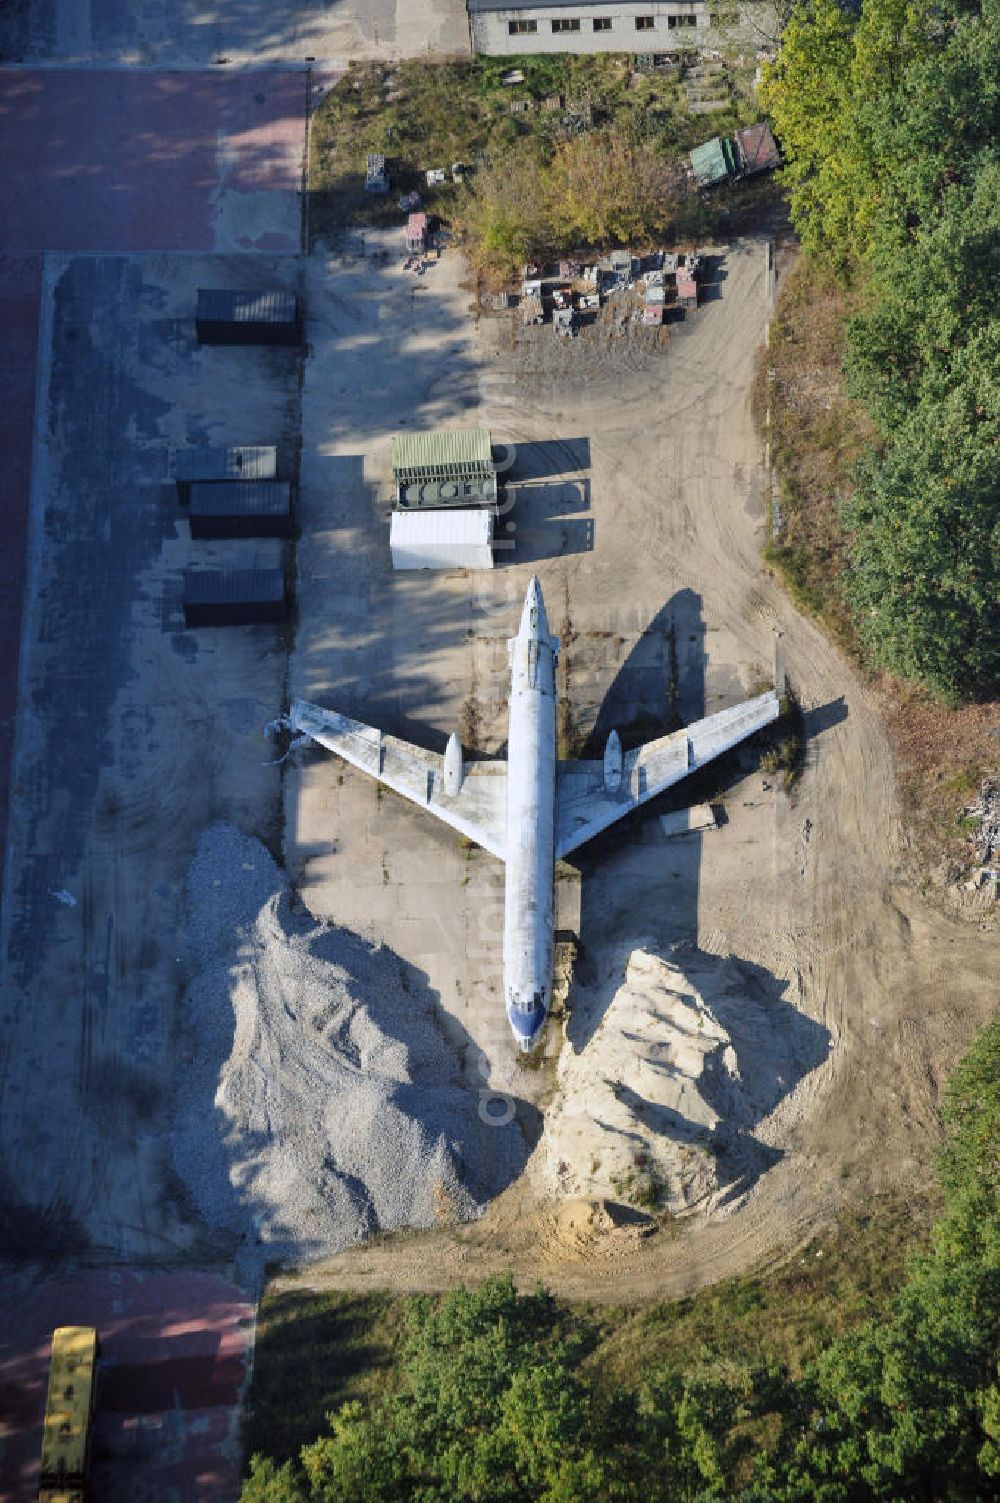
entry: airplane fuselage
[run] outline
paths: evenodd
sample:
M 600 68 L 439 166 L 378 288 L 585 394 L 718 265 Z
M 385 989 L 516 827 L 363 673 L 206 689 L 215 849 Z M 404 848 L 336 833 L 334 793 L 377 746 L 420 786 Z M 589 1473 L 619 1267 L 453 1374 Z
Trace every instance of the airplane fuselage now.
M 550 634 L 538 577 L 528 587 L 517 635 L 508 642 L 510 673 L 507 763 L 475 761 L 467 766 L 457 732 L 451 734 L 443 758 L 385 734 L 377 728 L 304 701 L 294 701 L 283 724 L 306 735 L 433 815 L 505 863 L 503 986 L 507 1018 L 521 1050 L 534 1047 L 551 1005 L 554 940 L 554 873 L 556 854 L 566 856 L 629 813 L 777 718 L 781 707 L 773 690 L 645 743 L 624 755 L 617 731 L 609 733 L 603 759 L 559 764 L 556 754 L 556 663 L 559 644 Z
M 520 1048 L 531 1049 L 545 1022 L 551 998 L 554 916 L 556 721 L 556 645 L 550 636 L 540 589 L 535 580 L 527 595 L 518 635 L 510 644 L 511 681 L 509 698 L 506 867 L 503 960 L 504 995 L 508 1018 Z

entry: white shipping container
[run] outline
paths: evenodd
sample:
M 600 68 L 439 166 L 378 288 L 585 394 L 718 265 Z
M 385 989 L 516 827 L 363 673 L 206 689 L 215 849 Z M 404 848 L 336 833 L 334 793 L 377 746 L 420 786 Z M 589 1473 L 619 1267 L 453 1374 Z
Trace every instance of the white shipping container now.
M 393 568 L 397 570 L 428 569 L 491 569 L 493 565 L 492 545 L 494 521 L 494 511 L 485 508 L 465 509 L 452 509 L 394 512 L 391 517 L 390 544 Z

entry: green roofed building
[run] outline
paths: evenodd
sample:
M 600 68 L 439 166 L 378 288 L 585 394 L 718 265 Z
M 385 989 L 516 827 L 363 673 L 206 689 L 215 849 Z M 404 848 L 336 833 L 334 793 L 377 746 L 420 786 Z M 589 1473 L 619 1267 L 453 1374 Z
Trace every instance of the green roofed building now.
M 705 143 L 694 148 L 690 154 L 691 167 L 699 187 L 708 187 L 736 176 L 739 171 L 739 164 L 734 143 L 730 139 L 716 137 Z
M 497 501 L 497 483 L 489 429 L 441 431 L 393 436 L 392 459 L 397 507 L 402 510 L 449 507 L 491 506 Z

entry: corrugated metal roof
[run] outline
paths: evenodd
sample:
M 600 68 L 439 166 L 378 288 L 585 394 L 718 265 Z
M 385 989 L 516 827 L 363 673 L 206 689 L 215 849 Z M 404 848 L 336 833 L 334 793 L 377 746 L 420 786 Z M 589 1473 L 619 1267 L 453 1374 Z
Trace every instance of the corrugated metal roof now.
M 184 572 L 184 599 L 186 604 L 205 605 L 247 603 L 274 603 L 284 600 L 284 578 L 281 570 L 276 568 L 221 570 L 189 569 Z
M 277 472 L 277 451 L 275 447 L 237 447 L 186 448 L 176 451 L 174 458 L 174 474 L 176 479 L 188 482 L 251 479 L 275 479 Z
M 494 515 L 492 511 L 480 508 L 472 509 L 454 509 L 396 512 L 391 516 L 390 545 L 446 545 L 462 546 L 487 544 L 492 538 Z
M 196 315 L 197 321 L 216 322 L 264 323 L 295 323 L 297 319 L 297 298 L 293 292 L 282 290 L 239 291 L 222 289 L 198 289 Z
M 405 478 L 399 472 L 440 472 L 443 477 L 491 472 L 493 468 L 490 433 L 485 429 L 470 430 L 445 430 L 394 436 L 392 447 L 392 465 L 398 477 Z M 434 474 L 428 473 L 428 478 L 435 478 Z
M 765 121 L 756 125 L 737 130 L 736 137 L 742 158 L 742 164 L 745 171 L 749 173 L 771 169 L 780 166 L 780 156 L 770 127 Z
M 722 138 L 716 137 L 692 149 L 690 156 L 691 166 L 697 180 L 701 185 L 710 185 L 726 178 L 729 174 L 729 168 Z
M 193 516 L 284 516 L 289 514 L 291 507 L 291 485 L 287 482 L 277 481 L 203 482 L 192 485 L 190 493 L 190 511 Z

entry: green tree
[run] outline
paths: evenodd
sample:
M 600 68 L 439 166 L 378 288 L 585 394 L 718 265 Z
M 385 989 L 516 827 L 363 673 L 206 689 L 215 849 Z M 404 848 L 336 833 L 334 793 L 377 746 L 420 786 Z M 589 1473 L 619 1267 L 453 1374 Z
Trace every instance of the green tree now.
M 926 400 L 904 417 L 885 453 L 873 457 L 860 471 L 858 488 L 845 514 L 853 533 L 853 569 L 847 591 L 857 611 L 860 633 L 874 661 L 904 676 L 923 680 L 942 696 L 957 697 L 984 691 L 1000 677 L 1000 633 L 996 616 L 1000 578 L 1000 510 L 997 505 L 996 453 L 1000 434 L 1000 410 L 980 417 L 983 392 L 973 372 L 941 400 Z
M 782 178 L 789 191 L 792 218 L 806 249 L 845 271 L 870 254 L 882 239 L 903 240 L 932 213 L 946 184 L 968 178 L 979 152 L 995 147 L 997 116 L 997 8 L 994 1 L 954 0 L 944 9 L 938 0 L 865 0 L 856 18 L 835 0 L 799 0 L 792 11 L 777 60 L 764 68 L 760 100 L 774 121 L 784 156 Z
M 851 91 L 854 22 L 836 0 L 798 0 L 786 27 L 777 61 L 764 67 L 760 93 L 761 106 L 772 116 L 781 144 L 784 163 L 781 178 L 788 190 L 793 221 L 807 251 L 832 255 L 838 262 L 852 247 L 856 192 L 852 162 Z
M 268 1458 L 253 1456 L 250 1462 L 249 1476 L 244 1482 L 240 1497 L 240 1503 L 308 1503 L 309 1493 L 292 1463 L 287 1463 L 280 1468 Z
M 792 1443 L 780 1465 L 766 1469 L 778 1496 L 789 1503 L 851 1499 L 969 1499 L 986 1496 L 997 1459 L 997 1355 L 1000 1348 L 1000 1211 L 997 1192 L 1000 1115 L 1000 1020 L 994 1020 L 977 1040 L 950 1082 L 943 1113 L 947 1133 L 941 1160 L 946 1209 L 935 1230 L 932 1252 L 917 1262 L 888 1322 L 869 1322 L 861 1330 L 830 1345 L 800 1385 L 806 1405 L 788 1428 Z
M 550 243 L 551 229 L 548 162 L 537 143 L 523 138 L 502 154 L 491 157 L 478 170 L 466 204 L 464 215 L 469 233 L 472 258 L 480 270 L 505 278 L 513 276 L 523 263 Z
M 1000 321 L 996 312 L 1000 257 L 1000 9 L 997 0 L 865 0 L 855 21 L 833 0 L 800 0 L 792 15 L 778 60 L 766 73 L 763 90 L 784 149 L 792 215 L 808 253 L 826 260 L 864 289 L 866 307 L 849 326 L 847 368 L 850 389 L 868 408 L 884 439 L 862 464 L 845 520 L 852 533 L 852 568 L 843 592 L 855 609 L 859 635 L 872 661 L 950 698 L 994 693 L 1000 678 L 1000 482 L 994 458 L 1000 433 Z
M 550 216 L 556 239 L 568 244 L 599 245 L 615 242 L 624 244 L 648 239 L 665 225 L 678 196 L 665 160 L 653 143 L 636 138 L 629 131 L 613 128 L 572 138 L 557 148 L 550 177 Z

